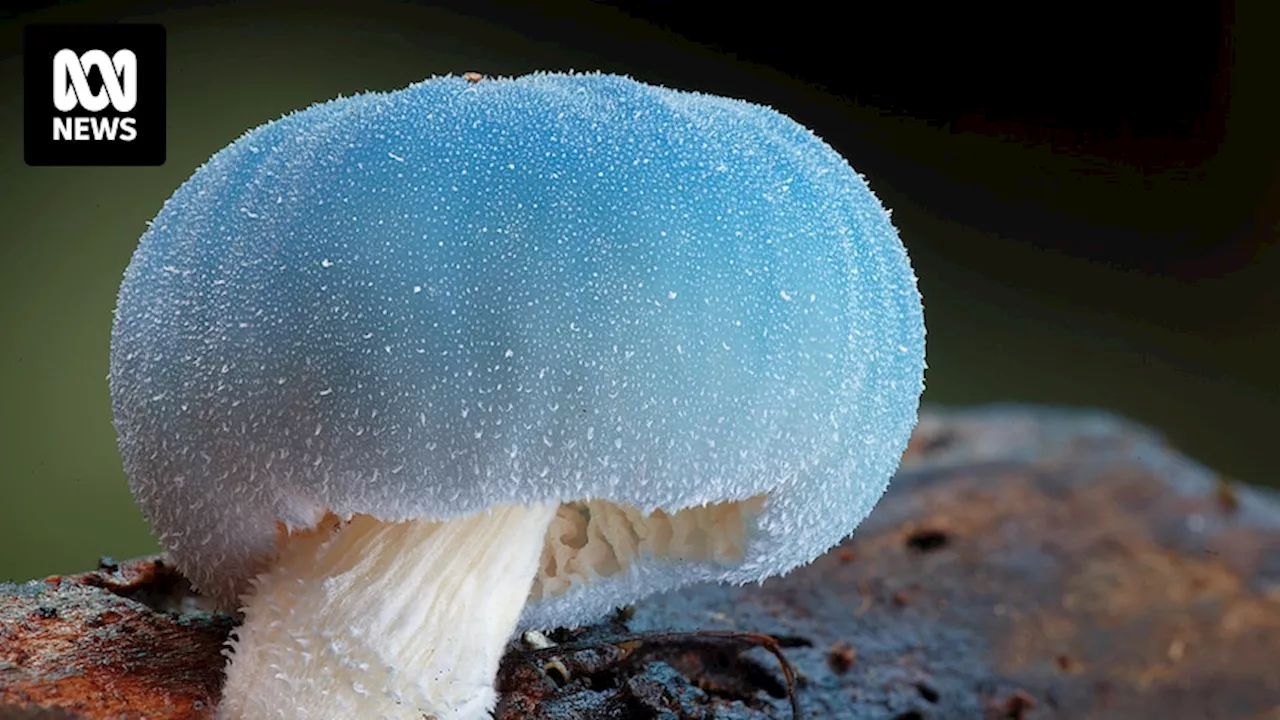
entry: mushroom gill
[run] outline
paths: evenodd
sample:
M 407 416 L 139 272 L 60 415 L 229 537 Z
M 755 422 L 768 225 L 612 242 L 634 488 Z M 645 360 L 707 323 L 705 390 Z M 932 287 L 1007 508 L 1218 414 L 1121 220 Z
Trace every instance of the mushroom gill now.
M 607 577 L 626 572 L 635 560 L 645 558 L 660 560 L 692 560 L 731 563 L 742 560 L 750 520 L 760 513 L 766 496 L 760 494 L 743 500 L 712 503 L 668 513 L 659 509 L 645 516 L 636 508 L 599 499 L 561 504 L 546 534 L 538 570 L 530 594 L 530 601 L 560 595 L 572 587 L 598 577 Z

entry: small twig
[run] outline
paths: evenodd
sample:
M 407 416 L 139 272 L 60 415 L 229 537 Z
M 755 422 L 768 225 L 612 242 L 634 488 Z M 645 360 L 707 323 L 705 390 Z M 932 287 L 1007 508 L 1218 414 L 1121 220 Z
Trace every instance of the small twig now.
M 650 645 L 693 647 L 715 643 L 731 643 L 751 645 L 762 648 L 774 655 L 778 661 L 785 680 L 788 699 L 793 718 L 799 720 L 801 713 L 796 687 L 796 675 L 793 667 L 782 651 L 782 644 L 779 639 L 767 634 L 725 630 L 699 630 L 695 631 L 660 631 L 641 633 L 629 633 L 612 639 L 581 641 L 558 644 L 550 647 L 515 650 L 511 654 L 524 658 L 538 658 L 589 650 L 597 650 L 604 646 L 612 647 L 622 652 L 612 664 L 618 666 Z

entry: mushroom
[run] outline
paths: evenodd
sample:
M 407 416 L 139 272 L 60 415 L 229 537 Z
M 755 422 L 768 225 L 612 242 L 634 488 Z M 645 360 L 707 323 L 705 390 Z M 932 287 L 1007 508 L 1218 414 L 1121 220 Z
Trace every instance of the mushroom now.
M 319 104 L 256 128 L 216 154 L 172 195 L 144 234 L 123 279 L 112 334 L 110 380 L 115 425 L 131 489 L 164 548 L 200 591 L 244 619 L 231 640 L 222 718 L 479 718 L 496 703 L 493 684 L 504 645 L 519 630 L 581 625 L 650 594 L 695 582 L 755 583 L 809 562 L 851 533 L 885 491 L 916 420 L 924 367 L 924 326 L 915 277 L 891 219 L 860 176 L 820 138 L 779 112 L 749 102 L 663 88 L 605 74 L 536 74 L 512 79 L 439 77 L 391 93 L 370 93 Z

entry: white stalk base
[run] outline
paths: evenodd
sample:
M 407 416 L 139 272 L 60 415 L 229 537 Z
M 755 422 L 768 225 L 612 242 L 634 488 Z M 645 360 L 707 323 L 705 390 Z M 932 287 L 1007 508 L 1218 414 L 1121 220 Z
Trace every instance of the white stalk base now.
M 556 514 L 556 504 L 502 508 L 441 523 L 418 521 L 391 524 L 360 514 L 338 529 L 290 538 L 272 569 L 257 579 L 255 590 L 246 600 L 244 624 L 238 629 L 218 717 L 224 720 L 327 720 L 404 719 L 468 720 L 486 718 L 497 700 L 493 684 L 505 644 L 512 635 L 532 585 L 549 524 Z

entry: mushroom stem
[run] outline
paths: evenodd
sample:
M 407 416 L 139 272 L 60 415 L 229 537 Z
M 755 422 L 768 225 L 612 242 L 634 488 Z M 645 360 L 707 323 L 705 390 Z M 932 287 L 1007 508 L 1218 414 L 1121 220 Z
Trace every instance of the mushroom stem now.
M 475 515 L 442 522 L 418 521 L 387 523 L 361 514 L 342 525 L 289 538 L 272 568 L 257 579 L 243 609 L 245 623 L 237 630 L 218 717 L 227 720 L 372 718 L 462 720 L 487 717 L 497 698 L 493 685 L 505 644 L 513 633 L 536 573 L 547 529 L 557 510 L 554 505 L 503 506 Z

